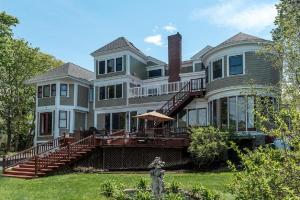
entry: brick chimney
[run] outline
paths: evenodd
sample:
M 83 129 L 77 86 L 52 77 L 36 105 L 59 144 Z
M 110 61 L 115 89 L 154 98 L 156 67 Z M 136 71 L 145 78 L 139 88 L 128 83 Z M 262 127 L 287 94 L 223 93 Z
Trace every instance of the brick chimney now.
M 182 38 L 181 34 L 177 32 L 177 34 L 168 36 L 168 64 L 169 82 L 173 82 L 180 81 L 180 76 L 179 76 L 181 64 L 182 56 Z

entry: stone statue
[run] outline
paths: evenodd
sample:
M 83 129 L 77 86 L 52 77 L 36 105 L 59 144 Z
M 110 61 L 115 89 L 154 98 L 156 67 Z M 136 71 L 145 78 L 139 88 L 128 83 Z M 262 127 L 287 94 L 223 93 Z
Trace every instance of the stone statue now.
M 165 164 L 165 162 L 161 161 L 160 157 L 156 157 L 153 162 L 148 166 L 155 169 L 153 169 L 150 171 L 150 175 L 152 180 L 152 184 L 151 185 L 152 191 L 156 200 L 158 200 L 162 199 L 164 187 L 164 182 L 163 178 L 165 170 L 162 169 L 162 168 Z

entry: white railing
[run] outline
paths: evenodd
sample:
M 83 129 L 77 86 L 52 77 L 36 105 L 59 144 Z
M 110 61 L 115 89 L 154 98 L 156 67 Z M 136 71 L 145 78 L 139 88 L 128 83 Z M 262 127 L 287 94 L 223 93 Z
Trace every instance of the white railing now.
M 147 86 L 137 87 L 129 88 L 129 98 L 141 97 L 152 96 L 158 96 L 173 93 L 175 93 L 182 89 L 189 81 L 182 81 L 178 82 L 175 82 L 163 84 Z

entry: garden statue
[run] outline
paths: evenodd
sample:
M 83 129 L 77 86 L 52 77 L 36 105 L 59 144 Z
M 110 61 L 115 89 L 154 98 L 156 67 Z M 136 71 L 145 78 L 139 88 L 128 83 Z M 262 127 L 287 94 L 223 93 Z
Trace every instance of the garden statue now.
M 153 162 L 148 166 L 155 169 L 153 169 L 150 171 L 150 175 L 152 180 L 151 188 L 153 193 L 156 200 L 158 200 L 162 199 L 163 192 L 164 188 L 164 183 L 163 178 L 165 170 L 162 169 L 162 168 L 165 164 L 165 162 L 161 161 L 160 157 L 156 157 Z

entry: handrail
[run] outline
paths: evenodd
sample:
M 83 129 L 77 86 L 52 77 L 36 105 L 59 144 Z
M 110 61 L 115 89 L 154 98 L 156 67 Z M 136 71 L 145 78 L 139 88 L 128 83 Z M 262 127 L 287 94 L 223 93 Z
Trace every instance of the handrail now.
M 33 158 L 38 155 L 42 154 L 60 146 L 63 145 L 65 137 L 65 135 L 64 135 L 57 138 L 51 140 L 45 143 L 41 144 L 39 144 L 30 148 L 17 153 L 17 154 L 10 156 L 3 156 L 3 172 L 5 172 L 5 169 L 16 165 Z
M 88 147 L 95 147 L 95 134 L 94 134 L 85 138 L 62 147 L 46 155 L 44 155 L 36 156 L 35 169 L 36 167 L 36 173 L 43 169 L 47 168 L 49 166 L 54 165 L 61 160 L 70 160 L 70 157 L 75 153 L 85 149 Z

